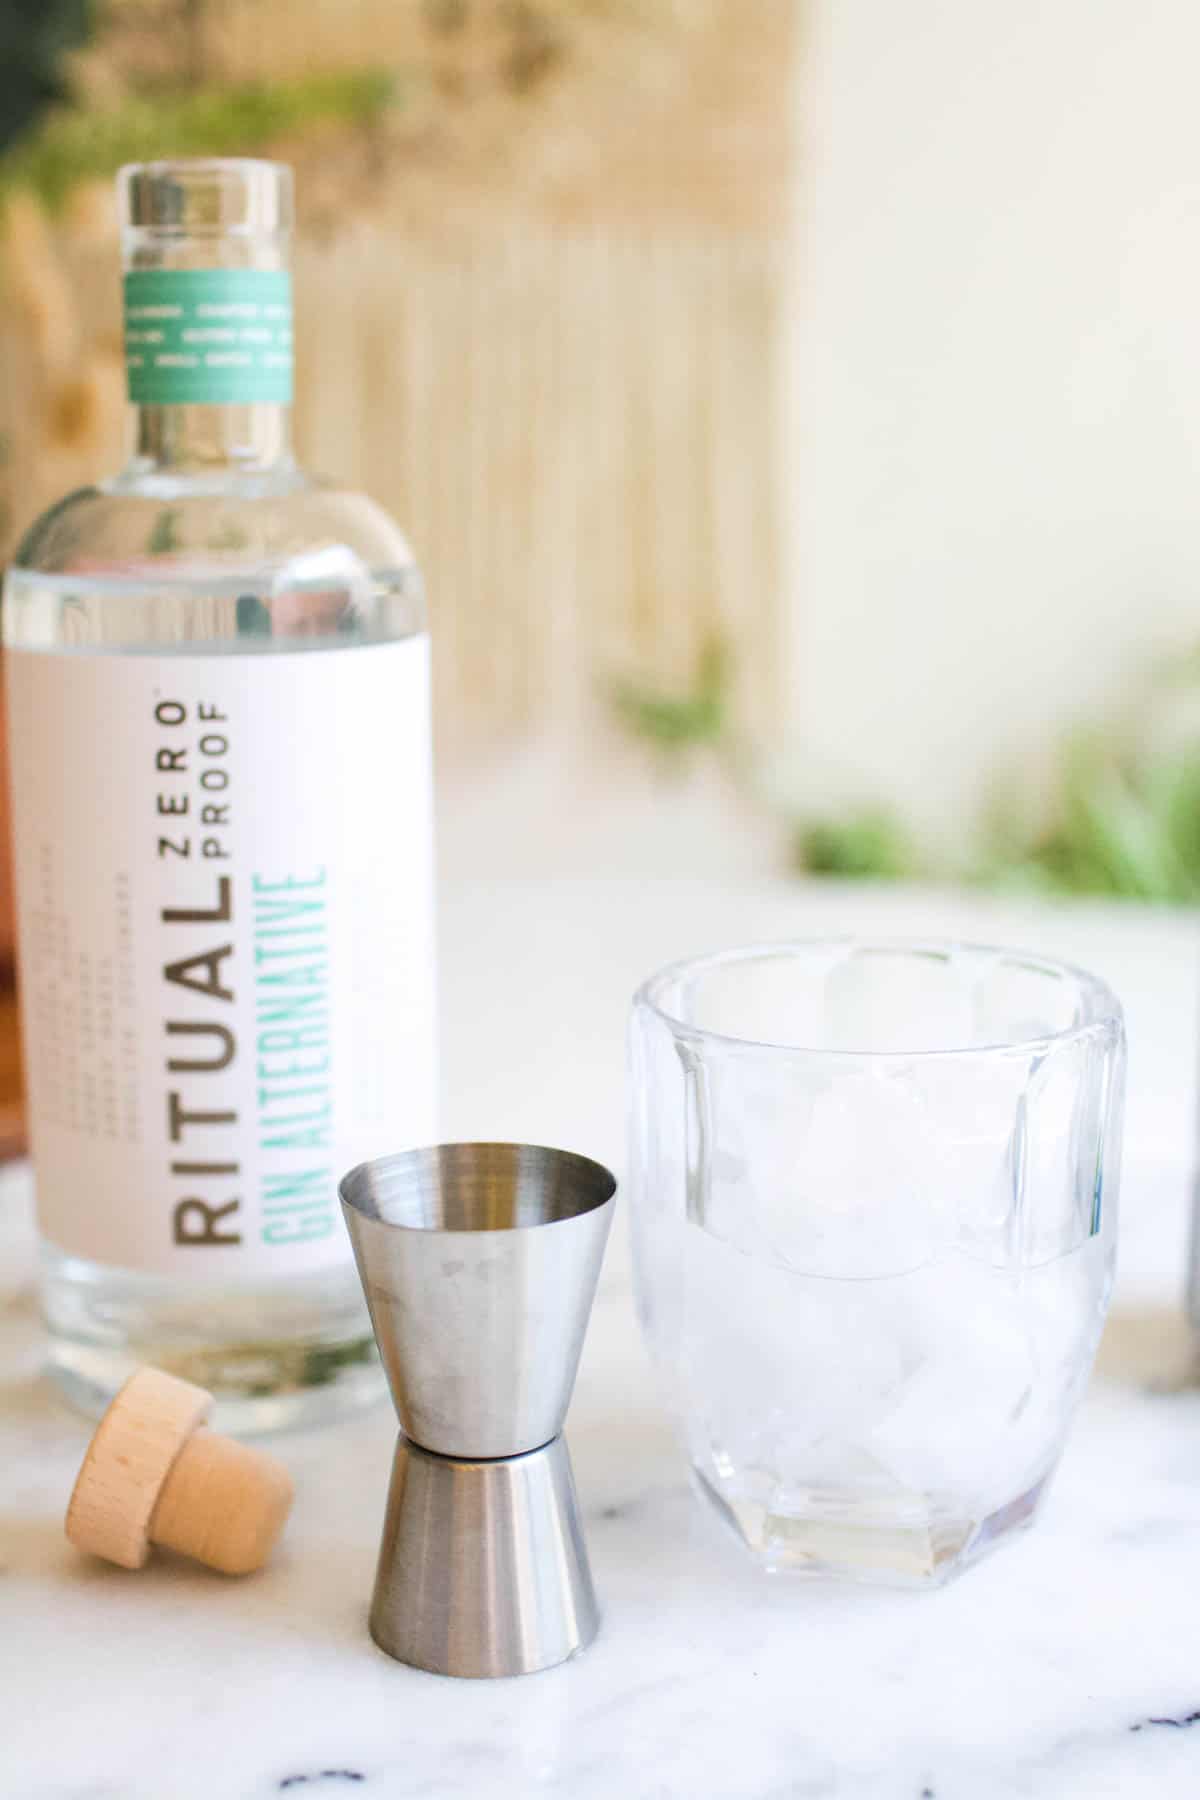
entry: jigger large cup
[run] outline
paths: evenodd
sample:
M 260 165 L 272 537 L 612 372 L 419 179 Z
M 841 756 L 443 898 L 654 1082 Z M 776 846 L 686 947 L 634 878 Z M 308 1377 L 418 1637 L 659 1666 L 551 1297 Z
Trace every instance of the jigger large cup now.
M 581 1156 L 525 1145 L 465 1144 L 410 1151 L 361 1165 L 344 1178 L 338 1190 L 400 1426 L 371 1618 L 371 1632 L 381 1647 L 404 1662 L 449 1675 L 509 1675 L 550 1667 L 591 1641 L 598 1619 L 566 1447 L 560 1438 L 612 1215 L 616 1184 L 609 1171 Z

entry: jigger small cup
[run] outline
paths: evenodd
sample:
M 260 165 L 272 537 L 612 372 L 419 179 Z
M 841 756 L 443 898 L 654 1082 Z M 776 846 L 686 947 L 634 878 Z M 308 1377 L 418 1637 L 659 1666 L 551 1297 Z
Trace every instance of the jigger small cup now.
M 361 1165 L 345 1176 L 338 1189 L 400 1428 L 371 1615 L 371 1634 L 386 1652 L 417 1667 L 454 1675 L 511 1675 L 549 1667 L 582 1649 L 597 1630 L 598 1616 L 562 1430 L 615 1203 L 616 1182 L 607 1169 L 578 1155 L 526 1145 L 462 1144 L 409 1151 Z

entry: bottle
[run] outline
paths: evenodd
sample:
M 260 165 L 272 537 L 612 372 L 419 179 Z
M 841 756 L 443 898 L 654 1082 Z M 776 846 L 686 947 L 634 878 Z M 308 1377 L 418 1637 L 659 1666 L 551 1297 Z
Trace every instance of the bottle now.
M 432 824 L 428 649 L 420 578 L 402 534 L 369 499 L 318 482 L 299 469 L 291 451 L 290 170 L 264 161 L 157 161 L 121 170 L 126 362 L 136 431 L 131 461 L 114 479 L 67 496 L 29 529 L 5 584 L 3 634 L 12 771 L 20 985 L 50 1368 L 70 1400 L 96 1415 L 135 1365 L 148 1361 L 215 1391 L 225 1427 L 255 1429 L 310 1420 L 378 1391 L 373 1342 L 335 1192 L 342 1171 L 380 1152 L 434 1140 Z

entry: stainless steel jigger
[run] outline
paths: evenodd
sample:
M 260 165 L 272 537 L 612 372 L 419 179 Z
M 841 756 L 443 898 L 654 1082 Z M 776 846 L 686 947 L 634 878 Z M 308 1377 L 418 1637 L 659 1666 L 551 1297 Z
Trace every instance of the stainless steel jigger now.
M 561 1436 L 615 1202 L 616 1181 L 605 1168 L 578 1155 L 523 1145 L 467 1144 L 417 1150 L 363 1164 L 345 1176 L 338 1189 L 400 1425 L 370 1619 L 373 1639 L 391 1656 L 425 1670 L 459 1676 L 505 1676 L 537 1671 L 561 1662 L 592 1641 L 599 1623 L 567 1449 Z

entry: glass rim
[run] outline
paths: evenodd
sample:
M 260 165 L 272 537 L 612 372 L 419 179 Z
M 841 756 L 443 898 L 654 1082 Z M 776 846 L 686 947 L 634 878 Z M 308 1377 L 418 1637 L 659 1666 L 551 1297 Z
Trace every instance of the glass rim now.
M 1033 1053 L 1123 1028 L 1125 1010 L 1109 983 L 1074 963 L 1040 953 L 966 939 L 895 935 L 817 934 L 805 937 L 745 944 L 675 960 L 646 978 L 635 991 L 632 1005 L 652 1012 L 678 1038 L 748 1053 L 872 1063 L 989 1057 Z M 662 992 L 670 983 L 736 964 L 792 957 L 803 951 L 843 947 L 872 952 L 899 952 L 947 961 L 958 953 L 1001 959 L 1033 971 L 1074 982 L 1091 1004 L 1093 1016 L 1061 1030 L 1006 1038 L 979 1044 L 949 1044 L 935 1048 L 887 1049 L 833 1047 L 759 1039 L 714 1030 L 685 1021 L 662 1003 Z

